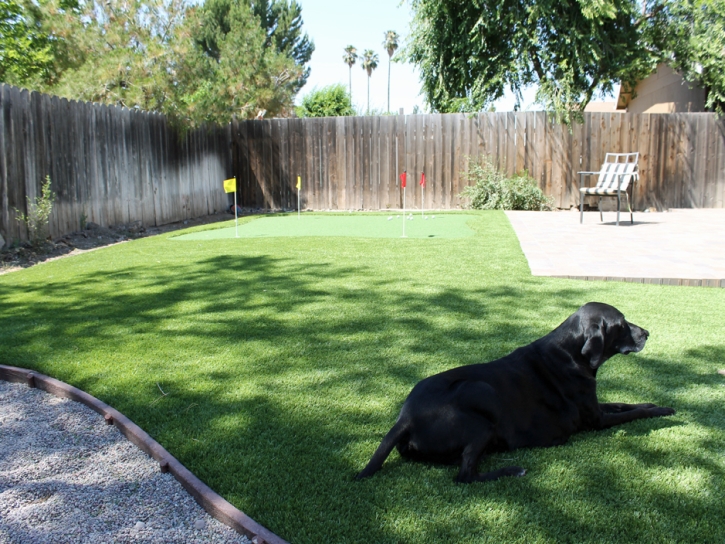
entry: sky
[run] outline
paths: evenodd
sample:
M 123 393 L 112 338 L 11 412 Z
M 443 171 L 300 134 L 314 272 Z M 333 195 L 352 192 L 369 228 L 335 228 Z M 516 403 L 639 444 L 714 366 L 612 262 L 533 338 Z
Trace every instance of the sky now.
M 412 17 L 407 1 L 400 6 L 400 0 L 368 0 L 364 2 L 345 0 L 297 0 L 302 8 L 302 16 L 305 31 L 315 43 L 315 50 L 309 64 L 311 71 L 308 81 L 297 97 L 297 103 L 313 89 L 340 82 L 348 87 L 349 69 L 342 59 L 346 45 L 356 46 L 359 55 L 366 49 L 372 49 L 379 55 L 379 65 L 370 78 L 370 108 L 382 111 L 388 110 L 387 101 L 388 55 L 382 45 L 387 30 L 395 30 L 401 37 L 400 44 L 404 43 L 409 34 Z M 416 105 L 422 112 L 427 111 L 423 97 L 420 93 L 420 81 L 416 68 L 410 64 L 392 63 L 391 71 L 390 110 L 397 112 L 402 107 L 407 115 L 413 112 Z M 352 104 L 363 114 L 367 108 L 367 75 L 359 60 L 352 68 Z M 495 103 L 496 111 L 512 111 L 514 103 L 514 97 L 509 94 Z M 534 91 L 526 92 L 523 109 L 531 109 Z

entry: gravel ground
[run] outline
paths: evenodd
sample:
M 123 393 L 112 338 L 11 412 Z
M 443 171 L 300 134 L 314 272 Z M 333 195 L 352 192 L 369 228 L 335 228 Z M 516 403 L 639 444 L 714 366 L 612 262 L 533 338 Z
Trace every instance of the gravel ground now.
M 0 544 L 95 543 L 249 543 L 248 539 L 208 515 L 170 474 L 159 472 L 158 464 L 125 438 L 116 427 L 106 425 L 101 416 L 82 404 L 54 396 L 22 384 L 13 384 L 0 380 Z

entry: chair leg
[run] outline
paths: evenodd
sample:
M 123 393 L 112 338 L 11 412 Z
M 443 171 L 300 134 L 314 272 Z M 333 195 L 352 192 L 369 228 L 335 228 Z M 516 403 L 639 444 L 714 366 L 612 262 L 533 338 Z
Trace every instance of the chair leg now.
M 583 186 L 583 175 L 580 175 L 580 224 L 584 223 L 583 222 L 583 213 L 584 199 L 585 195 L 584 194 L 581 190 Z
M 617 218 L 616 225 L 619 226 L 620 218 L 620 213 L 621 201 L 620 192 L 618 189 L 617 194 Z
M 600 195 L 598 202 L 598 207 L 600 214 L 600 221 L 603 222 L 603 214 L 601 204 L 602 200 Z
M 629 196 L 627 192 L 625 192 L 625 194 L 629 211 L 630 213 L 630 219 L 632 225 L 633 223 L 633 213 L 632 208 L 630 204 L 630 201 Z

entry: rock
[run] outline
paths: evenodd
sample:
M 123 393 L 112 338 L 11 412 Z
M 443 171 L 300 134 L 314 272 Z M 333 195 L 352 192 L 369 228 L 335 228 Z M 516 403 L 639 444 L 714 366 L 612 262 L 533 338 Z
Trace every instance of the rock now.
M 200 519 L 194 522 L 194 528 L 197 530 L 202 530 L 206 529 L 206 524 L 205 520 L 201 519 Z
M 144 522 L 139 521 L 139 522 L 136 523 L 134 527 L 137 530 L 141 530 L 145 528 L 146 526 Z
M 99 227 L 101 226 L 93 222 L 87 222 L 86 225 L 86 229 L 89 230 L 93 230 L 101 228 Z

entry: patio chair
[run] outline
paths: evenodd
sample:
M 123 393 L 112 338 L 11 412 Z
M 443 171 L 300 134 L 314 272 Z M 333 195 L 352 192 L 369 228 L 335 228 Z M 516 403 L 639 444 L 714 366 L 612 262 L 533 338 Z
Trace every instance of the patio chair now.
M 599 172 L 578 172 L 580 176 L 580 223 L 583 223 L 584 196 L 599 196 L 598 208 L 600 212 L 600 219 L 603 223 L 603 215 L 601 207 L 601 197 L 613 197 L 617 199 L 617 226 L 619 225 L 621 201 L 621 194 L 625 194 L 630 215 L 630 220 L 633 225 L 633 216 L 628 189 L 639 179 L 638 168 L 638 159 L 639 153 L 606 153 L 605 160 Z M 584 179 L 585 175 L 599 175 L 598 181 L 594 187 L 584 187 Z M 634 198 L 634 192 L 632 188 L 632 206 Z

